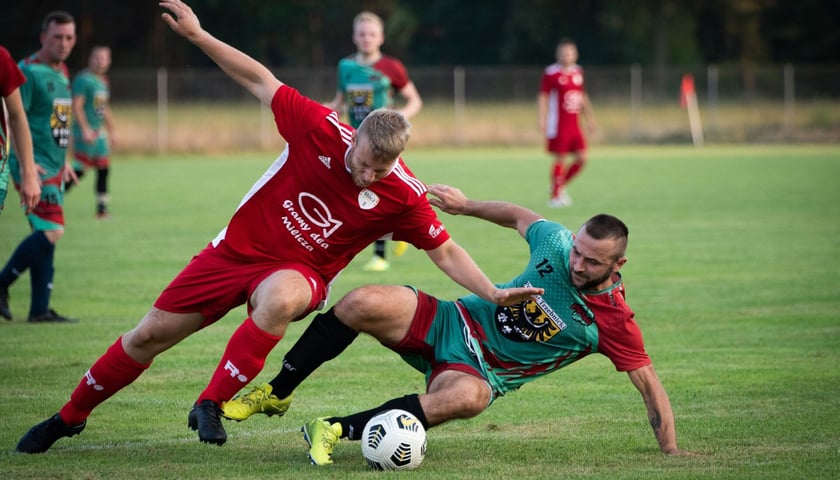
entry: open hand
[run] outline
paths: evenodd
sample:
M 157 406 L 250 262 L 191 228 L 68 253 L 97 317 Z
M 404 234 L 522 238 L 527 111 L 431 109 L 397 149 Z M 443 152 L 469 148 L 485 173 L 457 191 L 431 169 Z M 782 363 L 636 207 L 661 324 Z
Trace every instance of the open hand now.
M 78 185 L 79 179 L 71 164 L 69 162 L 65 162 L 61 169 L 60 174 L 62 179 L 65 184 L 71 183 L 71 181 L 74 185 Z
M 543 288 L 527 287 L 514 287 L 512 288 L 498 289 L 494 292 L 492 300 L 497 305 L 505 306 L 516 305 L 530 300 L 536 295 L 541 295 L 545 292 Z
M 427 186 L 428 193 L 432 194 L 434 197 L 429 198 L 429 202 L 434 206 L 449 214 L 454 215 L 464 214 L 468 202 L 467 198 L 460 189 L 446 185 L 438 184 L 431 184 Z
M 25 209 L 25 213 L 28 215 L 33 211 L 40 201 L 41 189 L 41 182 L 36 170 L 36 173 L 32 175 L 27 175 L 22 178 L 19 191 L 21 199 L 21 204 Z
M 180 35 L 188 39 L 192 39 L 198 36 L 202 32 L 202 28 L 197 17 L 189 6 L 180 0 L 160 0 L 159 5 L 172 13 L 164 13 L 160 16 L 170 27 L 174 31 Z

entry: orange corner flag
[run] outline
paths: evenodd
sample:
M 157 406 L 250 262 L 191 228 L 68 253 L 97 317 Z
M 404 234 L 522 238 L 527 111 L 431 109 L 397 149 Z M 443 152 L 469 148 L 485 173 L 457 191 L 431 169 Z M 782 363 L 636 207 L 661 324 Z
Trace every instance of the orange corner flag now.
M 696 96 L 693 76 L 690 74 L 684 74 L 682 78 L 681 84 L 680 97 L 680 103 L 682 108 L 686 108 L 688 104 L 688 96 Z
M 693 76 L 690 74 L 684 74 L 682 78 L 680 96 L 682 108 L 687 109 L 691 131 L 692 139 L 695 146 L 699 146 L 703 144 L 703 134 Z

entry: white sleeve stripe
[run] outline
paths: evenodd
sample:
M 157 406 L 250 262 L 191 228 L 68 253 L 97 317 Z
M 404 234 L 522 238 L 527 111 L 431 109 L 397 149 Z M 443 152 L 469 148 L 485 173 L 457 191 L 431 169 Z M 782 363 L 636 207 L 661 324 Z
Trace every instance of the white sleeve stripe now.
M 247 202 L 266 184 L 282 169 L 288 160 L 289 152 L 288 144 L 286 145 L 283 151 L 278 157 L 268 168 L 264 173 L 252 186 L 242 199 L 236 208 L 236 212 Z
M 337 113 L 333 111 L 327 115 L 326 119 L 336 127 L 340 134 L 342 139 L 348 146 L 352 144 L 353 132 L 349 129 L 341 125 L 338 119 Z
M 395 174 L 413 190 L 417 193 L 418 197 L 426 193 L 426 189 L 425 185 L 421 181 L 414 177 L 408 174 L 402 167 L 399 163 L 398 163 L 392 172 Z

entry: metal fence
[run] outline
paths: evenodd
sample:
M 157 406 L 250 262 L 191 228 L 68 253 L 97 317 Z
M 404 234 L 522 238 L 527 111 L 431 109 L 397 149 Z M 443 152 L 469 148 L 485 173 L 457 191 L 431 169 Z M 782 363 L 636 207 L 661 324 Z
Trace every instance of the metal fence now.
M 610 112 L 603 137 L 612 142 L 666 141 L 675 137 L 682 138 L 684 129 L 669 129 L 679 118 L 680 81 L 685 74 L 693 75 L 706 129 L 721 140 L 763 140 L 751 138 L 749 132 L 779 129 L 789 134 L 800 132 L 788 140 L 794 141 L 804 133 L 805 140 L 814 141 L 812 133 L 819 130 L 818 139 L 836 142 L 840 125 L 840 114 L 835 106 L 840 102 L 840 66 L 801 66 L 789 65 L 673 67 L 657 68 L 633 65 L 624 67 L 585 67 L 587 89 L 596 111 Z M 446 130 L 451 134 L 440 141 L 461 144 L 477 143 L 469 136 L 470 126 L 480 121 L 470 116 L 471 107 L 493 105 L 519 106 L 535 118 L 534 102 L 542 71 L 541 67 L 477 67 L 434 67 L 410 68 L 410 74 L 427 105 L 435 105 L 438 112 L 452 111 Z M 170 150 L 171 110 L 184 105 L 223 105 L 256 103 L 252 97 L 217 68 L 185 68 L 177 70 L 113 70 L 110 74 L 112 97 L 116 111 L 121 104 L 142 105 L 154 109 L 157 150 Z M 277 77 L 314 99 L 326 102 L 335 92 L 335 68 L 275 69 Z M 270 115 L 264 111 L 254 117 L 260 118 L 256 143 L 264 147 L 274 133 Z M 522 134 L 523 142 L 534 142 L 534 131 Z M 528 119 L 530 129 L 536 123 Z

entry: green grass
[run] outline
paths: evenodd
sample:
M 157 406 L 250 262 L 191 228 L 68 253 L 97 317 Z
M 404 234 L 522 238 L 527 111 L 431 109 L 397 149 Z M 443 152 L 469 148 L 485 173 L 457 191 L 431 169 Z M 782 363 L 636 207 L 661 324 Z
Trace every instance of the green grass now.
M 427 460 L 410 478 L 745 478 L 840 478 L 840 308 L 835 272 L 840 248 L 840 148 L 833 146 L 775 146 L 689 147 L 594 147 L 590 164 L 570 189 L 575 205 L 565 210 L 546 209 L 548 159 L 540 149 L 421 149 L 405 154 L 415 173 L 425 181 L 453 183 L 475 198 L 508 198 L 574 228 L 594 213 L 609 212 L 621 216 L 632 230 L 624 279 L 650 354 L 674 405 L 680 447 L 705 454 L 697 458 L 671 458 L 659 453 L 639 396 L 624 373 L 617 373 L 605 358 L 595 355 L 501 399 L 480 416 L 431 429 Z M 187 411 L 208 380 L 231 333 L 245 316 L 242 308 L 160 356 L 140 379 L 97 409 L 82 436 L 59 441 L 46 455 L 15 454 L 16 440 L 31 426 L 59 409 L 90 364 L 124 331 L 133 327 L 168 281 L 223 227 L 239 200 L 274 157 L 270 154 L 165 158 L 117 157 L 112 171 L 113 220 L 94 221 L 91 177 L 66 199 L 68 232 L 58 245 L 53 305 L 59 312 L 83 319 L 78 325 L 27 325 L 28 275 L 10 290 L 15 322 L 0 322 L 0 404 L 0 470 L 5 478 L 129 479 L 286 478 L 383 478 L 364 465 L 357 442 L 338 445 L 335 465 L 321 469 L 309 465 L 298 427 L 313 416 L 350 413 L 423 388 L 422 377 L 368 337 L 361 337 L 346 353 L 321 368 L 298 389 L 293 407 L 284 419 L 255 418 L 243 423 L 227 423 L 229 442 L 221 448 L 200 444 L 186 425 Z M 520 270 L 528 249 L 516 233 L 474 219 L 443 216 L 449 230 L 493 279 L 504 281 Z M 463 293 L 418 252 L 412 250 L 381 275 L 361 272 L 367 251 L 338 278 L 332 301 L 354 286 L 369 283 L 410 283 L 449 299 Z M 0 251 L 4 260 L 27 231 L 12 193 L 0 221 Z M 269 358 L 261 379 L 269 379 L 307 322 L 298 322 Z

